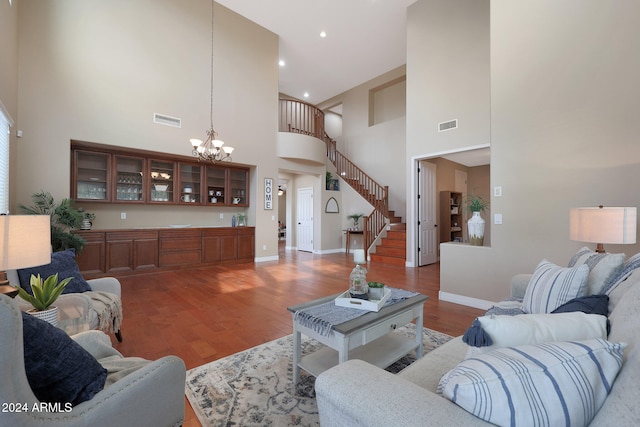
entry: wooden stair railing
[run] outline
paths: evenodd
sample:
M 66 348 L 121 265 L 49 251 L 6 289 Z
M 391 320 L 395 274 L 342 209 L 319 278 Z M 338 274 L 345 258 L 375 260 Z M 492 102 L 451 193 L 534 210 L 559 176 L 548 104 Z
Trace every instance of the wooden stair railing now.
M 388 198 L 388 186 L 382 186 L 336 149 L 336 142 L 327 135 L 324 128 L 324 112 L 313 105 L 296 100 L 286 99 L 280 99 L 279 132 L 285 132 L 298 133 L 313 136 L 324 141 L 327 148 L 327 156 L 335 167 L 339 176 L 373 206 L 373 211 L 367 216 L 363 216 L 363 230 L 364 248 L 367 252 L 381 232 L 385 229 L 389 215 Z
M 388 198 L 388 186 L 383 186 L 378 183 L 339 151 L 336 147 L 336 141 L 332 139 L 325 133 L 322 138 L 325 142 L 327 147 L 327 156 L 334 166 L 341 178 L 353 188 L 366 200 L 374 207 L 373 211 L 368 215 L 363 217 L 363 231 L 364 249 L 367 252 L 381 232 L 385 229 L 389 215 Z

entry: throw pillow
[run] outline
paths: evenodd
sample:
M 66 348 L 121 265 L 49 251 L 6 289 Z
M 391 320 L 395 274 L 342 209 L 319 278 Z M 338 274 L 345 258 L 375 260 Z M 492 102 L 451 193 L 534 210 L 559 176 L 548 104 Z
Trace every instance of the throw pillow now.
M 582 312 L 569 312 L 554 314 L 526 314 L 511 316 L 485 316 L 477 318 L 480 326 L 489 337 L 487 346 L 470 346 L 467 357 L 469 357 L 504 347 L 509 347 L 530 344 L 538 344 L 555 341 L 570 341 L 602 338 L 607 339 L 607 317 L 595 314 L 586 314 Z
M 523 301 L 523 310 L 527 313 L 539 314 L 540 313 L 549 313 L 570 300 L 578 297 L 585 296 L 589 269 L 585 264 L 571 268 L 566 268 L 560 267 L 546 260 L 542 260 L 537 266 L 528 284 Z
M 39 275 L 44 279 L 57 273 L 59 281 L 69 277 L 74 277 L 65 288 L 63 293 L 76 293 L 90 291 L 91 287 L 82 276 L 75 260 L 75 249 L 68 249 L 64 251 L 54 252 L 51 255 L 51 262 L 50 264 L 24 269 L 20 269 L 17 271 L 19 278 L 20 286 L 25 289 L 28 293 L 32 294 L 30 283 L 30 279 L 31 275 Z
M 586 295 L 602 294 L 605 286 L 611 276 L 616 274 L 623 266 L 626 256 L 624 253 L 619 254 L 599 253 L 593 251 L 587 247 L 583 247 L 573 256 L 568 265 L 568 268 L 585 264 L 588 265 L 590 271 L 588 279 L 587 291 Z
M 552 313 L 582 312 L 588 314 L 596 314 L 604 316 L 608 316 L 609 312 L 608 308 L 609 298 L 607 295 L 589 295 L 587 296 L 573 299 L 555 309 Z
M 625 343 L 613 343 L 600 339 L 591 340 L 570 342 L 556 342 L 499 349 L 463 361 L 442 377 L 438 386 L 438 392 L 467 411 L 484 420 L 500 426 L 531 425 L 552 426 L 563 425 L 587 426 L 603 404 L 622 365 Z
M 23 312 L 23 337 L 25 370 L 30 387 L 39 401 L 55 403 L 70 403 L 74 406 L 84 401 L 89 400 L 96 394 L 103 389 L 107 376 L 107 370 L 103 368 L 95 358 L 61 330 L 48 323 Z

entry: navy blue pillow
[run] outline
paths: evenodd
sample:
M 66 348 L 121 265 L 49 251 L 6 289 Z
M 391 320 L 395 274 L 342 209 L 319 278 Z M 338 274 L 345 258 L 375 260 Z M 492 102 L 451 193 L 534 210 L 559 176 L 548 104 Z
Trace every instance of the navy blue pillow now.
M 33 392 L 39 401 L 51 403 L 70 403 L 74 406 L 82 402 L 90 399 L 104 388 L 107 372 L 92 355 L 69 337 L 66 333 L 46 322 L 22 312 L 23 322 L 23 339 L 25 368 L 28 381 Z
M 591 296 L 579 297 L 571 300 L 553 310 L 552 313 L 576 312 L 577 311 L 583 312 L 587 314 L 599 314 L 608 317 L 608 307 L 609 297 L 606 295 L 589 295 Z
M 75 249 L 68 249 L 64 251 L 54 252 L 51 255 L 51 264 L 17 270 L 19 278 L 20 286 L 25 289 L 28 293 L 33 294 L 30 285 L 30 279 L 31 275 L 40 275 L 43 280 L 52 275 L 58 273 L 58 280 L 60 281 L 68 277 L 74 277 L 67 285 L 62 293 L 77 293 L 91 291 L 91 288 L 87 281 L 82 277 L 75 259 Z

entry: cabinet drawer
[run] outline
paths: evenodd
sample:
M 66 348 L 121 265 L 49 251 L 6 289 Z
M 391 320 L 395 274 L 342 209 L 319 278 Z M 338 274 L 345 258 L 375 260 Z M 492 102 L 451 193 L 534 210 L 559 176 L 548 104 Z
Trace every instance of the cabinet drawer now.
M 413 309 L 409 309 L 400 313 L 382 322 L 364 330 L 362 336 L 362 345 L 365 345 L 383 336 L 399 327 L 411 322 L 415 317 Z
M 160 267 L 189 265 L 192 264 L 197 264 L 201 262 L 201 251 L 191 251 L 189 252 L 177 252 L 161 253 L 159 257 L 159 261 Z

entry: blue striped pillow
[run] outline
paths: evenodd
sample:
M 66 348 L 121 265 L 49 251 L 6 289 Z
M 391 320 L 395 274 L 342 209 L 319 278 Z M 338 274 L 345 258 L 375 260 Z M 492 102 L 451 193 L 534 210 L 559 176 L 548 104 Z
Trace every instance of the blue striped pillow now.
M 438 387 L 438 392 L 477 417 L 500 426 L 585 426 L 590 422 L 603 404 L 622 365 L 625 343 L 612 343 L 602 339 L 558 342 L 503 348 L 465 360 L 443 376 Z
M 539 314 L 551 312 L 561 305 L 575 298 L 585 296 L 587 289 L 587 283 L 589 272 L 589 267 L 585 264 L 571 268 L 564 268 L 556 265 L 546 260 L 542 260 L 537 266 L 530 280 L 525 293 L 523 301 L 523 310 L 527 313 Z

